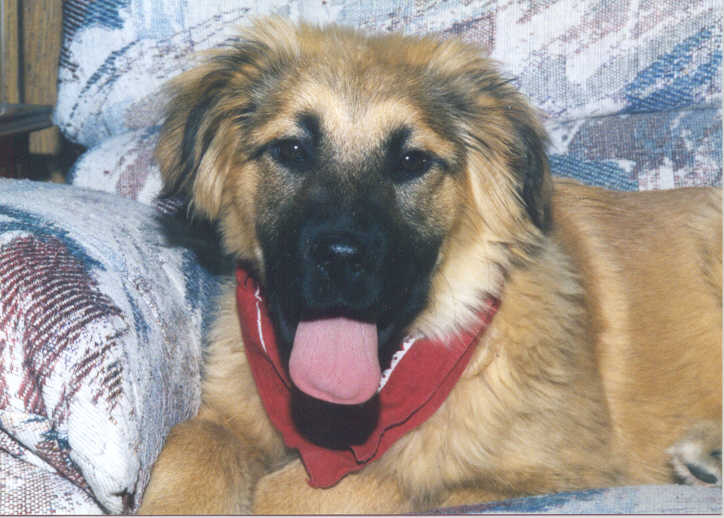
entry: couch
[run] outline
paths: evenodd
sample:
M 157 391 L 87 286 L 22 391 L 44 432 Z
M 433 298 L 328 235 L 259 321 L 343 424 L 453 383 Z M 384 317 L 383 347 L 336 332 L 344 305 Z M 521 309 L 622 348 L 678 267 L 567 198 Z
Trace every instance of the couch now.
M 285 0 L 258 2 L 250 0 L 66 0 L 55 121 L 67 139 L 88 149 L 73 166 L 67 185 L 0 180 L 0 514 L 72 514 L 133 513 L 140 503 L 151 468 L 172 425 L 193 416 L 199 405 L 205 330 L 231 261 L 209 261 L 214 245 L 208 228 L 196 228 L 185 238 L 171 232 L 185 215 L 183 205 L 157 197 L 162 183 L 153 156 L 164 98 L 161 88 L 168 79 L 197 62 L 197 52 L 234 41 L 237 26 L 269 12 L 320 23 L 337 22 L 372 31 L 399 31 L 461 37 L 485 47 L 503 70 L 540 109 L 551 138 L 549 153 L 554 173 L 614 189 L 644 190 L 696 185 L 722 185 L 721 77 L 722 41 L 721 1 L 714 0 L 451 0 L 445 1 L 389 0 L 380 2 Z M 721 513 L 721 488 L 664 485 L 590 490 L 438 510 L 442 513 Z

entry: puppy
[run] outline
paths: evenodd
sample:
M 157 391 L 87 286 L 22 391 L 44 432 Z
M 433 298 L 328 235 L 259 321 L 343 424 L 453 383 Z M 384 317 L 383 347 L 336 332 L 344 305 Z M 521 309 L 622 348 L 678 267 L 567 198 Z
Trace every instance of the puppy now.
M 706 483 L 720 480 L 721 364 L 721 194 L 714 187 L 638 193 L 612 192 L 550 177 L 544 132 L 529 104 L 477 49 L 459 41 L 395 35 L 368 36 L 342 27 L 317 28 L 268 18 L 247 30 L 233 48 L 221 50 L 174 82 L 157 152 L 167 194 L 187 196 L 197 216 L 218 222 L 224 247 L 240 265 L 220 303 L 208 350 L 201 408 L 196 418 L 174 427 L 154 468 L 141 511 L 145 513 L 397 513 L 572 489 L 681 480 Z

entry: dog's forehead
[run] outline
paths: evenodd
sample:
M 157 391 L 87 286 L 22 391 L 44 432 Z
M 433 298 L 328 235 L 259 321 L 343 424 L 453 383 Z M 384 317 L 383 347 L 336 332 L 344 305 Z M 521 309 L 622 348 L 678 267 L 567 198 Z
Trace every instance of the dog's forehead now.
M 430 117 L 415 99 L 402 90 L 392 95 L 371 88 L 367 85 L 361 86 L 346 84 L 344 88 L 320 79 L 308 77 L 301 80 L 295 85 L 293 94 L 286 96 L 273 120 L 265 126 L 263 139 L 267 141 L 296 135 L 302 136 L 305 130 L 299 121 L 304 116 L 312 116 L 319 122 L 319 129 L 326 142 L 349 159 L 360 158 L 372 150 L 376 149 L 398 130 L 405 129 L 408 135 L 406 143 L 408 147 L 432 150 L 441 155 L 454 153 L 453 144 L 433 129 L 429 123 Z

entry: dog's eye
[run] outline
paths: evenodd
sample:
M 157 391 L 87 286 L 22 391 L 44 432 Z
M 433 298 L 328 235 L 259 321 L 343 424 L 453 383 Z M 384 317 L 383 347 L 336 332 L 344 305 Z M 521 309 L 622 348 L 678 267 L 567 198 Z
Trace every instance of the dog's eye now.
M 419 150 L 410 150 L 401 155 L 398 166 L 398 171 L 396 177 L 397 181 L 407 181 L 421 176 L 429 170 L 433 163 L 432 157 L 426 152 Z
M 284 139 L 273 143 L 270 148 L 271 155 L 277 162 L 286 167 L 293 169 L 302 169 L 306 167 L 309 161 L 309 154 L 302 142 L 296 139 Z

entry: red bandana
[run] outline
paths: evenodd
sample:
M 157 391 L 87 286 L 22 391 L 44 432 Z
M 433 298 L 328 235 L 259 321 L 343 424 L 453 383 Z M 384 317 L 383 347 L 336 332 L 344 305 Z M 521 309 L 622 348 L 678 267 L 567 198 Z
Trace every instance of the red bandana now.
M 499 306 L 499 299 L 490 296 L 474 327 L 459 334 L 443 344 L 421 336 L 407 337 L 393 357 L 392 366 L 383 372 L 379 390 L 380 413 L 377 425 L 365 443 L 342 450 L 327 449 L 311 443 L 297 432 L 292 420 L 290 405 L 292 383 L 281 362 L 271 321 L 267 313 L 265 300 L 255 280 L 239 267 L 236 272 L 238 312 L 246 354 L 260 395 L 269 418 L 282 435 L 287 446 L 298 450 L 310 478 L 309 482 L 312 487 L 324 488 L 332 486 L 347 474 L 362 469 L 366 463 L 376 460 L 399 438 L 425 421 L 439 408 L 465 369 L 475 349 L 479 337 L 489 325 Z

